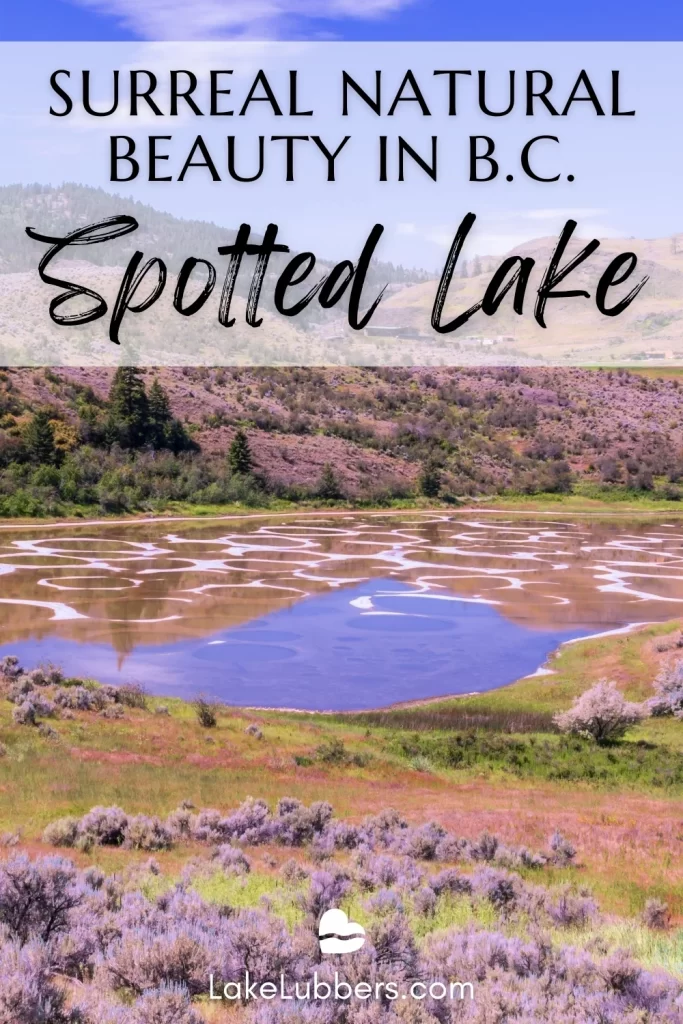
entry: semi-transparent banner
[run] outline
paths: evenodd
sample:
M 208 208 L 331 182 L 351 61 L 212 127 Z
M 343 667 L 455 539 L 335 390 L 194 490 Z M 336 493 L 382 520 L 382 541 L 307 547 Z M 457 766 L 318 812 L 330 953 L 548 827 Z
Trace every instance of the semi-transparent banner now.
M 607 365 L 683 363 L 683 205 L 681 200 L 683 44 L 625 43 L 8 43 L 0 45 L 0 363 L 4 365 L 465 365 L 506 364 Z

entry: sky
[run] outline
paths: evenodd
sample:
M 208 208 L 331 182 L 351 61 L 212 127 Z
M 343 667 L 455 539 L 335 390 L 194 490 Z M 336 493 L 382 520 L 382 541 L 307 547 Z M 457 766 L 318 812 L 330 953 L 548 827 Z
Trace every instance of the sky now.
M 375 40 L 683 40 L 683 5 L 677 0 L 653 0 L 645 5 L 639 0 L 573 0 L 572 4 L 550 3 L 546 0 L 463 2 L 459 0 L 31 0 L 4 0 L 0 24 L 0 40 L 96 40 L 253 38 Z

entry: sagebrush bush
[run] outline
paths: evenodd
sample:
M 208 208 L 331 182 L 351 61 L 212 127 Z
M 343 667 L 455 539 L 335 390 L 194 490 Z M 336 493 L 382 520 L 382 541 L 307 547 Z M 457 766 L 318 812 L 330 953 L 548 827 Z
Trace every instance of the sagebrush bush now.
M 146 849 L 164 849 L 175 843 L 192 841 L 219 847 L 232 844 L 257 846 L 271 843 L 291 848 L 308 847 L 315 858 L 325 860 L 339 851 L 360 851 L 359 872 L 366 872 L 369 888 L 378 877 L 383 885 L 390 885 L 399 866 L 403 876 L 411 875 L 415 888 L 422 884 L 421 875 L 414 865 L 416 861 L 467 861 L 539 869 L 549 862 L 570 864 L 575 853 L 572 845 L 557 832 L 550 840 L 550 853 L 532 852 L 524 847 L 508 847 L 486 831 L 473 841 L 452 835 L 435 821 L 413 827 L 394 810 L 389 809 L 368 817 L 357 826 L 334 819 L 332 806 L 324 801 L 315 801 L 307 806 L 297 799 L 286 797 L 280 799 L 274 814 L 265 801 L 248 798 L 234 811 L 225 815 L 215 809 L 201 809 L 195 813 L 190 806 L 182 805 L 163 821 L 142 815 L 130 819 L 120 807 L 94 808 L 76 823 L 76 844 L 105 845 L 134 845 L 141 841 L 153 844 L 140 847 Z M 73 823 L 70 818 L 53 823 L 44 833 L 45 840 L 56 845 L 61 833 L 66 837 L 66 845 L 73 845 Z M 371 852 L 393 854 L 391 857 L 367 859 Z M 136 838 L 130 835 L 133 821 Z
M 193 702 L 196 717 L 200 726 L 204 728 L 215 728 L 217 725 L 217 713 L 215 705 L 202 696 L 198 696 Z
M 115 699 L 120 703 L 126 706 L 143 710 L 147 708 L 148 704 L 148 696 L 146 690 L 141 684 L 135 683 L 125 683 L 116 688 L 115 695 Z
M 23 943 L 35 938 L 45 942 L 68 926 L 70 912 L 83 902 L 84 894 L 78 884 L 78 875 L 72 863 L 60 857 L 43 857 L 34 862 L 25 855 L 16 855 L 0 867 L 0 924 L 4 925 L 11 937 Z
M 14 679 L 21 674 L 23 670 L 20 665 L 18 657 L 13 655 L 5 655 L 0 660 L 0 676 L 7 680 L 11 680 Z
M 35 706 L 31 701 L 25 700 L 14 708 L 12 712 L 12 720 L 17 725 L 35 725 L 37 720 L 37 715 Z
M 678 1024 L 683 991 L 681 979 L 642 969 L 630 956 L 617 950 L 606 953 L 596 941 L 583 950 L 548 939 L 547 929 L 586 927 L 594 922 L 597 909 L 589 894 L 566 887 L 557 891 L 532 885 L 516 874 L 480 863 L 469 876 L 450 867 L 430 875 L 410 857 L 386 852 L 387 839 L 403 820 L 389 811 L 369 819 L 368 831 L 382 847 L 375 854 L 361 847 L 351 858 L 351 873 L 336 867 L 313 873 L 304 892 L 294 894 L 307 916 L 289 927 L 269 909 L 239 909 L 206 901 L 185 882 L 163 887 L 156 897 L 139 887 L 151 864 L 109 878 L 97 867 L 81 871 L 64 859 L 13 857 L 0 868 L 0 1024 L 202 1024 L 209 973 L 222 982 L 243 982 L 248 970 L 251 979 L 278 985 L 282 974 L 291 992 L 295 983 L 305 990 L 316 972 L 320 981 L 356 983 L 473 980 L 476 998 L 450 1001 L 427 999 L 399 1014 L 391 1000 L 262 999 L 235 1010 L 250 1024 L 447 1024 L 629 1024 Z M 316 929 L 320 913 L 347 900 L 356 888 L 365 888 L 366 943 L 352 958 L 320 955 Z M 461 898 L 472 904 L 484 903 L 502 926 L 440 927 L 418 943 L 414 933 L 414 916 L 432 917 L 441 901 Z M 216 855 L 234 862 L 244 855 L 229 845 Z M 98 809 L 96 819 L 121 820 L 115 809 Z M 283 873 L 305 884 L 299 866 L 290 864 Z M 256 801 L 245 810 L 253 828 Z M 282 818 L 294 810 L 287 801 Z
M 655 898 L 651 898 L 646 901 L 642 915 L 643 922 L 647 927 L 658 930 L 665 930 L 668 926 L 670 917 L 669 908 L 665 902 Z
M 251 869 L 251 865 L 249 860 L 241 850 L 230 845 L 224 844 L 217 848 L 215 852 L 215 857 L 221 868 L 226 874 L 239 875 L 245 875 L 249 873 Z

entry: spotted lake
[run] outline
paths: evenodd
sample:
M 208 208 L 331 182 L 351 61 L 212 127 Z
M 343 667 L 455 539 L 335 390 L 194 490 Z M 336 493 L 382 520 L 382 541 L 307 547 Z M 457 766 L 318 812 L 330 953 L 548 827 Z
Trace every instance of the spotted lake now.
M 29 668 L 42 660 L 56 662 L 68 673 L 113 682 L 138 681 L 153 693 L 188 697 L 201 692 L 232 704 L 309 709 L 358 709 L 429 697 L 492 689 L 534 672 L 561 643 L 639 623 L 673 618 L 683 613 L 683 520 L 672 518 L 579 517 L 401 512 L 397 514 L 313 514 L 82 524 L 0 525 L 0 654 L 16 653 Z

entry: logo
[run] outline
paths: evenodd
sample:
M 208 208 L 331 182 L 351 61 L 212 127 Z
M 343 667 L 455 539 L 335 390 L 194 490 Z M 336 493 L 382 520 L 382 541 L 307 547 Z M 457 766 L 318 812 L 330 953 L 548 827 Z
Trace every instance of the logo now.
M 334 908 L 325 912 L 320 920 L 319 929 L 320 951 L 326 954 L 338 954 L 354 952 L 360 949 L 365 941 L 365 929 L 359 924 L 349 920 L 347 914 L 341 910 Z

